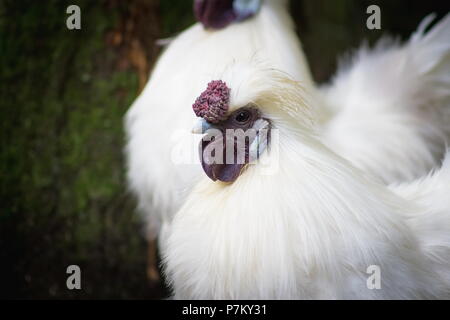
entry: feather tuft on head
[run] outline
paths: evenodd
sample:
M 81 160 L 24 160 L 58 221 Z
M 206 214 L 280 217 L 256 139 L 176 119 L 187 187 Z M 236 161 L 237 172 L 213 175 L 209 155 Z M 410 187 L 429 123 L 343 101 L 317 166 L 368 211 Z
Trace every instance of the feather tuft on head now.
M 226 119 L 226 116 L 229 106 L 230 89 L 227 87 L 226 83 L 220 80 L 214 80 L 209 83 L 206 90 L 198 97 L 193 105 L 193 109 L 197 117 L 201 117 L 211 123 L 217 123 Z

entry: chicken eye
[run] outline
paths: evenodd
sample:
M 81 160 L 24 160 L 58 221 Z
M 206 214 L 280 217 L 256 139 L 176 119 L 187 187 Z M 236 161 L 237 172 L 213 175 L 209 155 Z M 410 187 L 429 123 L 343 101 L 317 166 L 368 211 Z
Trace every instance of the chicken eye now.
M 250 118 L 250 112 L 248 110 L 245 110 L 238 112 L 236 116 L 235 115 L 235 120 L 239 123 L 246 123 Z

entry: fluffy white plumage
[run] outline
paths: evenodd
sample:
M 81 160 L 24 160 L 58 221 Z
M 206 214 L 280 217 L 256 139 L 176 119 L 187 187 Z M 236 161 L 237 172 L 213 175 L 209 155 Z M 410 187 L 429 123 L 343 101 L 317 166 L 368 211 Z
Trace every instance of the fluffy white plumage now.
M 312 111 L 302 99 L 302 87 L 277 71 L 249 64 L 235 66 L 236 70 L 224 73 L 222 78 L 230 86 L 232 94 L 230 101 L 231 112 L 241 107 L 243 102 L 252 101 L 279 132 L 279 143 L 263 154 L 259 162 L 268 163 L 272 160 L 279 164 L 278 170 L 267 173 L 261 163 L 250 165 L 233 184 L 229 184 L 203 179 L 195 187 L 175 217 L 162 244 L 166 274 L 174 290 L 175 298 L 206 299 L 413 299 L 450 297 L 449 261 L 450 206 L 448 195 L 450 191 L 450 152 L 441 170 L 415 183 L 389 188 L 370 175 L 356 168 L 323 144 L 318 137 Z M 381 268 L 381 289 L 368 290 L 366 269 L 373 264 Z

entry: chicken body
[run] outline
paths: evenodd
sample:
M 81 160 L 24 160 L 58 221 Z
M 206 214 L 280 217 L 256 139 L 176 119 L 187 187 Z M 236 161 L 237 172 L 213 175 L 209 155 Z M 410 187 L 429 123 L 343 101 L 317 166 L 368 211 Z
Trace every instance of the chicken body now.
M 184 204 L 175 216 L 166 240 L 162 244 L 165 272 L 174 291 L 174 298 L 191 299 L 421 299 L 450 297 L 450 284 L 448 276 L 450 269 L 450 201 L 450 153 L 439 171 L 419 181 L 397 187 L 388 187 L 369 174 L 357 168 L 322 143 L 318 137 L 319 126 L 315 123 L 312 110 L 302 98 L 298 84 L 273 70 L 257 67 L 237 66 L 241 72 L 231 71 L 224 73 L 222 78 L 230 87 L 230 116 L 249 101 L 258 107 L 262 117 L 271 123 L 272 132 L 277 132 L 277 139 L 271 139 L 271 147 L 264 152 L 257 163 L 248 165 L 233 183 L 214 182 L 206 177 L 195 186 Z M 380 286 L 374 288 L 368 284 L 372 268 L 380 270 Z
M 198 185 L 174 219 L 172 231 L 163 250 L 167 276 L 173 288 L 175 298 L 187 299 L 446 299 L 450 297 L 449 266 L 450 242 L 450 213 L 448 197 L 450 190 L 450 163 L 448 159 L 442 170 L 420 183 L 433 191 L 419 201 L 411 201 L 415 192 L 391 190 L 373 181 L 328 150 L 316 151 L 314 147 L 292 143 L 291 147 L 304 151 L 294 163 L 284 161 L 294 156 L 291 151 L 280 159 L 286 167 L 295 165 L 295 172 L 283 168 L 278 176 L 261 177 L 256 169 L 247 171 L 232 186 L 204 181 Z M 372 290 L 367 284 L 371 274 L 367 271 L 378 266 L 381 276 L 381 287 Z M 442 189 L 440 196 L 433 184 L 437 179 Z

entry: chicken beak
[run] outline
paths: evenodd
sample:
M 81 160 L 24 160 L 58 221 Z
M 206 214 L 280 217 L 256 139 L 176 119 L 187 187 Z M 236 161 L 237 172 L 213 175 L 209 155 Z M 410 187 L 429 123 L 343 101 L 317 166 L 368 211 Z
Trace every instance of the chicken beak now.
M 197 120 L 196 121 L 191 131 L 194 134 L 204 134 L 208 129 L 212 128 L 212 125 L 208 123 L 205 119 L 201 118 Z
M 200 157 L 203 169 L 207 176 L 214 181 L 218 180 L 223 182 L 232 183 L 240 176 L 247 164 L 252 164 L 256 162 L 268 146 L 270 134 L 270 124 L 268 120 L 262 118 L 255 121 L 251 129 L 255 131 L 246 133 L 242 130 L 243 135 L 231 128 L 221 131 L 217 129 L 217 135 L 208 131 L 208 133 L 201 141 L 199 147 Z M 211 129 L 215 129 L 211 124 Z

